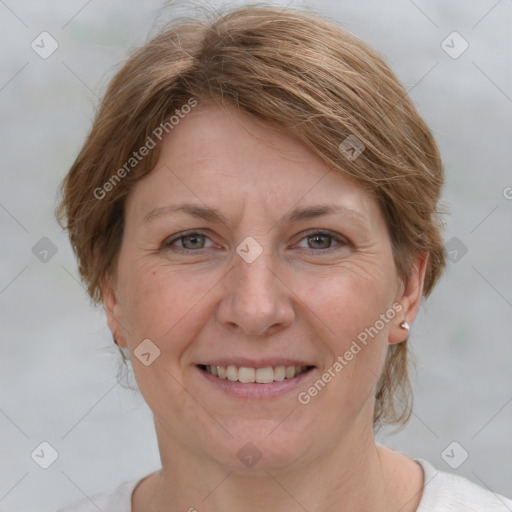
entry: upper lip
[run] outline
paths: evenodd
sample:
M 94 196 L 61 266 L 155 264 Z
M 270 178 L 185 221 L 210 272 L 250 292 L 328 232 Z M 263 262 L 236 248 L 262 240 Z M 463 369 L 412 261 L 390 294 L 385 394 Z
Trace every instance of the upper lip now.
M 274 358 L 258 359 L 258 360 L 241 357 L 235 358 L 231 357 L 229 358 L 225 358 L 206 361 L 197 364 L 207 366 L 228 366 L 232 365 L 238 367 L 260 368 L 280 366 L 315 366 L 308 362 L 294 359 L 280 358 Z

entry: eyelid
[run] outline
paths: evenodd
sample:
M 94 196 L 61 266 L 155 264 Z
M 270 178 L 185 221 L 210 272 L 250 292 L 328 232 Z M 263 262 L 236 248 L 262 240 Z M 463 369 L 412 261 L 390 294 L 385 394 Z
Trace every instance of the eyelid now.
M 322 235 L 330 237 L 338 243 L 337 246 L 332 246 L 328 248 L 324 249 L 311 249 L 309 248 L 305 249 L 315 252 L 319 252 L 328 251 L 334 249 L 338 246 L 347 246 L 350 242 L 345 237 L 329 230 L 317 228 L 318 229 L 312 229 L 302 233 L 300 233 L 300 237 L 299 242 L 308 237 L 315 235 Z
M 331 237 L 333 240 L 337 242 L 337 245 L 329 247 L 325 249 L 320 249 L 302 248 L 314 252 L 322 252 L 332 250 L 339 246 L 345 246 L 350 244 L 350 241 L 343 236 L 329 230 L 317 228 L 313 228 L 299 234 L 300 237 L 297 242 L 298 243 L 310 236 L 317 235 L 323 235 Z M 201 235 L 213 242 L 204 229 L 196 229 L 183 232 L 181 232 L 163 241 L 163 247 L 175 247 L 176 250 L 189 253 L 196 252 L 198 253 L 208 248 L 195 249 L 197 250 L 183 248 L 178 246 L 173 246 L 174 243 L 190 235 Z
M 205 231 L 201 229 L 190 230 L 178 233 L 177 234 L 167 238 L 163 241 L 162 246 L 167 247 L 171 247 L 176 242 L 188 236 L 195 235 L 202 235 L 211 240 L 211 239 Z M 205 248 L 194 250 L 192 250 L 181 247 L 176 246 L 176 248 L 183 251 L 192 252 L 199 252 Z

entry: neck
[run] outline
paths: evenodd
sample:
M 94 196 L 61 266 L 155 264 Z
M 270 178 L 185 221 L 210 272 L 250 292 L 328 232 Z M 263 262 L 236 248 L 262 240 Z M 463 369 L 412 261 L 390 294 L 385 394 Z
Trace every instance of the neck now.
M 150 476 L 146 485 L 133 500 L 133 512 L 180 512 L 184 511 L 195 512 L 246 512 L 257 510 L 325 512 L 335 510 L 350 512 L 364 510 L 368 512 L 399 510 L 406 512 L 415 511 L 420 498 L 411 489 L 412 485 L 405 484 L 403 471 L 399 476 L 397 468 L 405 463 L 405 457 L 375 444 L 373 430 L 362 432 L 355 429 L 335 446 L 326 447 L 325 453 L 313 460 L 306 455 L 286 467 L 255 466 L 248 472 L 243 473 L 234 468 L 220 465 L 203 454 L 192 452 L 184 445 L 175 441 L 168 431 L 155 421 L 162 462 L 162 470 Z M 400 494 L 401 489 L 406 489 L 406 494 Z

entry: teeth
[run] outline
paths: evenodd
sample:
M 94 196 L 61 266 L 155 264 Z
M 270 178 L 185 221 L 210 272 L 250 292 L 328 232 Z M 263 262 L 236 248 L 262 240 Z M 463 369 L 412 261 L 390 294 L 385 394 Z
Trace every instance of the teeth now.
M 233 381 L 237 381 L 238 379 L 238 368 L 233 365 L 231 365 L 227 367 L 226 374 L 228 380 Z
M 246 367 L 237 367 L 233 365 L 226 366 L 205 366 L 207 372 L 222 379 L 227 379 L 231 381 L 238 381 L 242 383 L 270 383 L 276 381 L 280 381 L 293 378 L 304 372 L 309 367 L 305 366 L 288 366 L 280 365 L 273 367 L 256 368 Z
M 274 372 L 272 367 L 266 367 L 264 368 L 260 368 L 256 370 L 255 375 L 255 381 L 259 383 L 269 383 L 273 382 L 274 378 Z
M 281 381 L 285 379 L 286 375 L 286 370 L 285 366 L 281 365 L 279 366 L 274 367 L 274 380 L 279 381 Z
M 239 382 L 246 383 L 252 383 L 256 381 L 256 370 L 253 368 L 244 367 L 240 367 L 238 371 L 238 378 Z

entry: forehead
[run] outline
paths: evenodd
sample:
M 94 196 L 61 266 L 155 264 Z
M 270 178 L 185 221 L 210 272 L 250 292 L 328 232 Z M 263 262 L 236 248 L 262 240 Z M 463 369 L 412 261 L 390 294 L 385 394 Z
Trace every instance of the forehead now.
M 215 105 L 208 104 L 198 107 L 178 123 L 161 144 L 159 159 L 153 171 L 135 185 L 128 199 L 138 218 L 147 216 L 149 211 L 175 203 L 192 203 L 222 210 L 239 209 L 249 204 L 262 211 L 287 211 L 301 204 L 337 204 L 357 210 L 363 215 L 371 217 L 376 214 L 376 202 L 355 181 L 330 168 L 291 134 L 285 132 L 275 124 L 263 121 L 247 113 L 233 108 L 223 109 Z
M 161 161 L 172 161 L 175 166 L 183 162 L 200 170 L 208 165 L 210 171 L 217 167 L 234 171 L 233 175 L 244 173 L 258 172 L 261 176 L 267 168 L 274 169 L 277 165 L 285 171 L 292 167 L 303 172 L 309 169 L 312 175 L 319 173 L 314 170 L 319 167 L 324 173 L 328 170 L 320 159 L 304 147 L 298 139 L 275 123 L 258 118 L 244 111 L 228 106 L 224 108 L 209 103 L 198 107 L 183 119 L 175 129 L 165 138 L 162 146 Z M 275 173 L 276 179 L 279 173 Z

